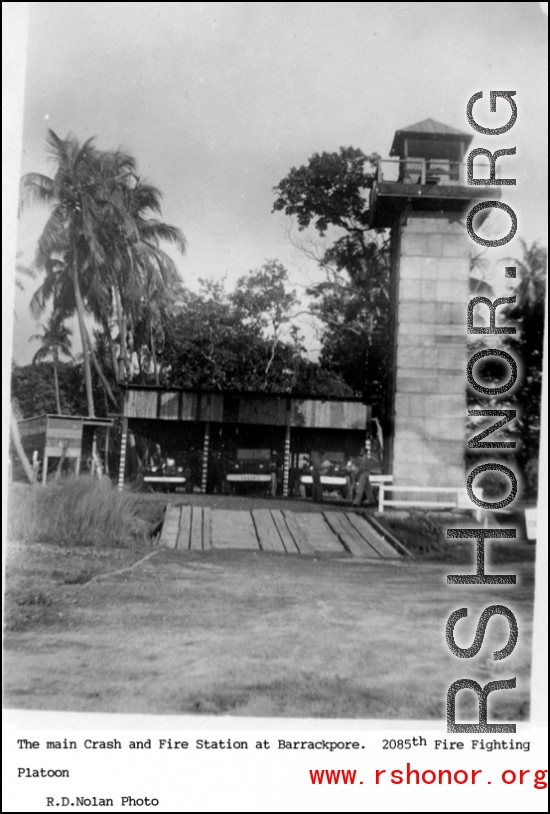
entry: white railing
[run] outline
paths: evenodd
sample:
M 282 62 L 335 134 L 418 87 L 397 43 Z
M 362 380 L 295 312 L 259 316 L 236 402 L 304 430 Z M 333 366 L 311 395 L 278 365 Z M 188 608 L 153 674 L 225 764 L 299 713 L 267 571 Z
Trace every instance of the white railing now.
M 372 485 L 379 486 L 377 485 L 385 484 L 389 485 L 393 483 L 393 475 L 374 474 L 369 476 L 369 479 Z
M 386 506 L 392 506 L 430 508 L 436 508 L 440 509 L 449 508 L 463 508 L 468 509 L 473 508 L 472 504 L 464 487 L 439 487 L 417 486 L 397 486 L 392 484 L 382 483 L 379 486 L 379 491 L 378 506 L 379 512 L 383 513 Z M 453 495 L 452 499 L 448 501 L 432 500 L 420 500 L 408 499 L 390 500 L 386 499 L 387 492 L 393 492 L 417 494 L 444 494 Z M 374 484 L 374 478 L 371 479 Z

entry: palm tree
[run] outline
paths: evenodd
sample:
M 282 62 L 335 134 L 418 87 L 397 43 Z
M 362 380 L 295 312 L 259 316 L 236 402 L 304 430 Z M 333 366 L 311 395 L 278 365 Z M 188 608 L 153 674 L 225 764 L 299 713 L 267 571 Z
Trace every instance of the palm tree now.
M 160 204 L 161 192 L 138 178 L 135 159 L 121 151 L 102 152 L 96 149 L 91 138 L 81 146 L 75 138 L 60 139 L 53 131 L 48 131 L 47 146 L 56 169 L 53 179 L 34 173 L 24 176 L 21 185 L 21 205 L 36 201 L 50 204 L 52 208 L 50 217 L 39 240 L 35 263 L 36 268 L 46 271 L 46 279 L 32 301 L 38 314 L 50 299 L 62 298 L 64 311 L 76 310 L 83 351 L 83 364 L 89 415 L 94 415 L 91 374 L 93 364 L 111 400 L 117 402 L 102 370 L 86 325 L 86 316 L 91 315 L 102 327 L 110 348 L 115 380 L 131 376 L 132 331 L 140 305 L 147 296 L 147 279 L 152 273 L 169 291 L 175 291 L 179 279 L 174 262 L 160 247 L 161 241 L 173 242 L 183 253 L 186 240 L 179 229 L 166 224 L 153 216 L 161 213 Z M 118 328 L 118 337 L 112 337 L 114 325 Z M 120 358 L 123 370 L 117 370 Z
M 83 366 L 89 416 L 95 416 L 93 399 L 89 348 L 87 343 L 85 322 L 86 310 L 82 290 L 86 285 L 86 278 L 90 257 L 98 261 L 104 259 L 104 250 L 98 238 L 97 230 L 101 209 L 100 188 L 97 177 L 98 153 L 91 138 L 82 145 L 74 138 L 61 139 L 50 129 L 46 140 L 49 155 L 55 166 L 54 179 L 38 173 L 29 173 L 21 179 L 21 206 L 37 202 L 51 205 L 51 213 L 38 242 L 35 265 L 38 270 L 45 270 L 57 256 L 63 260 L 66 273 L 71 281 L 83 350 Z
M 120 369 L 117 377 L 128 379 L 131 375 L 131 356 L 136 350 L 134 339 L 138 321 L 143 318 L 144 310 L 151 309 L 149 324 L 160 325 L 156 315 L 177 299 L 182 286 L 174 261 L 160 246 L 161 242 L 173 243 L 183 255 L 186 247 L 185 237 L 179 228 L 164 223 L 153 215 L 161 215 L 161 192 L 135 175 L 110 187 L 109 204 L 105 207 L 104 239 L 109 248 L 104 273 L 98 277 L 108 294 L 108 303 L 113 311 L 118 330 L 118 342 L 120 354 Z M 108 171 L 118 179 L 122 176 L 119 170 L 113 173 L 113 166 L 121 157 L 116 155 L 107 157 Z M 150 352 L 155 356 L 154 333 L 149 331 Z M 104 301 L 103 314 L 107 305 Z
M 60 353 L 72 359 L 70 338 L 72 334 L 71 330 L 64 324 L 62 315 L 53 313 L 46 325 L 40 324 L 39 326 L 43 332 L 30 337 L 30 341 L 40 340 L 41 346 L 34 356 L 32 362 L 34 364 L 43 360 L 49 356 L 53 359 L 54 380 L 57 411 L 60 415 L 62 411 L 61 408 L 58 373 L 59 359 Z
M 166 322 L 182 308 L 178 303 L 183 292 L 183 287 L 180 279 L 168 280 L 164 285 L 155 268 L 148 264 L 146 277 L 144 281 L 144 295 L 132 312 L 132 337 L 133 349 L 137 356 L 141 373 L 149 372 L 152 366 L 155 385 L 160 385 L 160 375 L 159 352 L 164 342 Z

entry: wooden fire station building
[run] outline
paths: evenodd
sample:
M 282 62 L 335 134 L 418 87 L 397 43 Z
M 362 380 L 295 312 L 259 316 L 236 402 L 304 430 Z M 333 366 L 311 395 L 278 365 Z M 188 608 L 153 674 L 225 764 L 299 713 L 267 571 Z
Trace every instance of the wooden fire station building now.
M 252 450 L 266 447 L 274 451 L 281 465 L 283 496 L 288 495 L 290 471 L 298 467 L 301 455 L 308 455 L 312 449 L 339 450 L 350 455 L 356 454 L 364 443 L 371 418 L 371 408 L 360 399 L 317 397 L 270 393 L 253 393 L 176 389 L 167 390 L 150 386 L 128 386 L 125 392 L 119 478 L 119 489 L 123 488 L 125 478 L 132 474 L 132 462 L 128 460 L 130 447 L 145 449 L 152 444 L 171 456 L 190 451 L 200 458 L 201 471 L 200 486 L 202 492 L 206 492 L 209 484 L 209 467 L 217 454 L 230 454 L 241 447 Z

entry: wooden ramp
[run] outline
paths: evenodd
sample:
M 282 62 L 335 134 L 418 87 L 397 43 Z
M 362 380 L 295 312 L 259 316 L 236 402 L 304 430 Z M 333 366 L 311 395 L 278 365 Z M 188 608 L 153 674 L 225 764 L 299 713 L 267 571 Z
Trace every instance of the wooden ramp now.
M 355 557 L 365 559 L 399 559 L 401 555 L 384 537 L 367 518 L 350 512 L 331 510 L 323 512 L 297 512 L 266 509 L 240 510 L 225 510 L 193 506 L 178 506 L 170 504 L 167 508 L 159 546 L 184 550 L 203 550 L 215 548 L 259 550 L 287 554 L 350 554 Z

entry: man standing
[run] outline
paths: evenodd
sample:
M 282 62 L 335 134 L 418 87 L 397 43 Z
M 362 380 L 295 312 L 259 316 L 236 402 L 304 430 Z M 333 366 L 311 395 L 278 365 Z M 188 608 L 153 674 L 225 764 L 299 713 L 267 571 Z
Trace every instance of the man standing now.
M 269 494 L 273 497 L 277 496 L 278 483 L 277 462 L 277 454 L 276 450 L 271 451 L 270 474 L 270 489 Z
M 323 461 L 324 451 L 320 451 L 312 450 L 310 457 L 312 481 L 312 499 L 316 502 L 323 502 L 323 491 L 321 481 L 321 472 L 323 465 Z
M 370 483 L 369 472 L 370 474 L 370 451 L 368 441 L 360 455 L 358 461 L 358 480 L 354 499 L 352 505 L 360 507 L 365 493 L 367 501 L 367 506 L 375 504 L 374 492 Z

